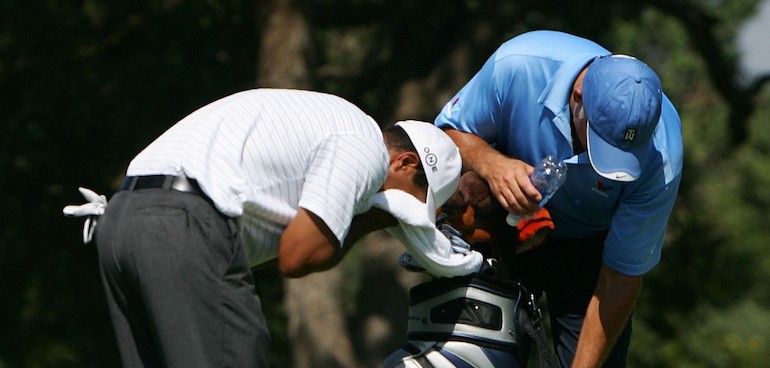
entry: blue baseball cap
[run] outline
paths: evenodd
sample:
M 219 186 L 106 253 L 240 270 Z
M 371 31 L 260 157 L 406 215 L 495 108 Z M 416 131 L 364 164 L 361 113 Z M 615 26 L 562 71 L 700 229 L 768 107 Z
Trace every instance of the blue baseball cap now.
M 644 160 L 652 143 L 652 136 L 660 118 L 662 93 L 660 80 L 656 73 L 644 63 L 632 57 L 623 55 L 612 55 L 597 58 L 589 65 L 582 84 L 583 102 L 588 123 L 587 146 L 588 155 L 593 168 L 599 175 L 612 180 L 628 182 L 638 179 L 641 173 Z

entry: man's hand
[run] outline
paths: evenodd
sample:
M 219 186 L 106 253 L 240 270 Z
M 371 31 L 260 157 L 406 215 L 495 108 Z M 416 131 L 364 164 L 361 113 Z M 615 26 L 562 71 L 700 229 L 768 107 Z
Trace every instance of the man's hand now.
M 538 204 L 542 196 L 529 179 L 529 175 L 533 172 L 534 168 L 521 160 L 504 157 L 500 157 L 484 163 L 479 172 L 482 177 L 489 183 L 490 188 L 497 199 L 505 209 L 522 217 L 533 215 L 538 208 Z
M 488 183 L 493 195 L 507 211 L 512 212 L 522 217 L 534 214 L 537 209 L 542 196 L 529 179 L 529 175 L 534 171 L 534 167 L 520 160 L 508 157 L 497 151 L 481 138 L 472 134 L 449 129 L 445 132 L 452 138 L 460 150 L 465 168 L 475 172 Z

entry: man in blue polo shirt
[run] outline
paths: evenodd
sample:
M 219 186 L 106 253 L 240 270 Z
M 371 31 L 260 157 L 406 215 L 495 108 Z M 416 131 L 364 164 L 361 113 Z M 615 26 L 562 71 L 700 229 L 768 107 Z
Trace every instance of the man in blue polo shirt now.
M 436 125 L 447 130 L 460 149 L 465 169 L 474 171 L 489 184 L 492 193 L 506 210 L 523 217 L 534 212 L 542 196 L 528 178 L 534 165 L 550 154 L 568 163 L 567 180 L 546 206 L 556 226 L 548 241 L 539 248 L 516 256 L 508 263 L 515 276 L 547 297 L 557 358 L 562 366 L 624 366 L 630 341 L 631 326 L 630 319 L 645 274 L 659 263 L 667 222 L 676 198 L 681 177 L 683 155 L 680 119 L 672 103 L 662 92 L 659 78 L 647 65 L 632 57 L 613 54 L 594 42 L 568 34 L 554 31 L 535 31 L 520 35 L 502 44 L 477 73 L 447 104 L 436 119 Z

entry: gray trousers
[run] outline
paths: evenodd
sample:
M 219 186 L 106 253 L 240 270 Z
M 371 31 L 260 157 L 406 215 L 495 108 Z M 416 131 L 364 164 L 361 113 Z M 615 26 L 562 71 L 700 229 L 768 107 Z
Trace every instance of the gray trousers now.
M 235 222 L 221 214 L 201 196 L 162 189 L 144 189 L 135 191 L 120 191 L 111 198 L 105 214 L 100 219 L 96 230 L 99 262 L 113 325 L 124 367 L 268 367 L 269 335 L 250 269 L 240 242 Z

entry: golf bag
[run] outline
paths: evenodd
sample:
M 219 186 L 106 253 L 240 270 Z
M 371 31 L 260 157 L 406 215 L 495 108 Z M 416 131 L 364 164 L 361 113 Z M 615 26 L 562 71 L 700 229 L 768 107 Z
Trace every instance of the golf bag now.
M 537 351 L 537 359 L 539 367 L 555 367 L 555 360 L 547 345 L 542 316 L 533 296 L 520 283 L 484 274 L 474 274 L 466 276 L 449 278 L 439 278 L 413 287 L 410 291 L 410 301 L 407 340 L 403 347 L 389 356 L 384 363 L 383 368 L 410 367 L 418 368 L 443 367 L 526 367 L 530 346 L 534 345 Z

